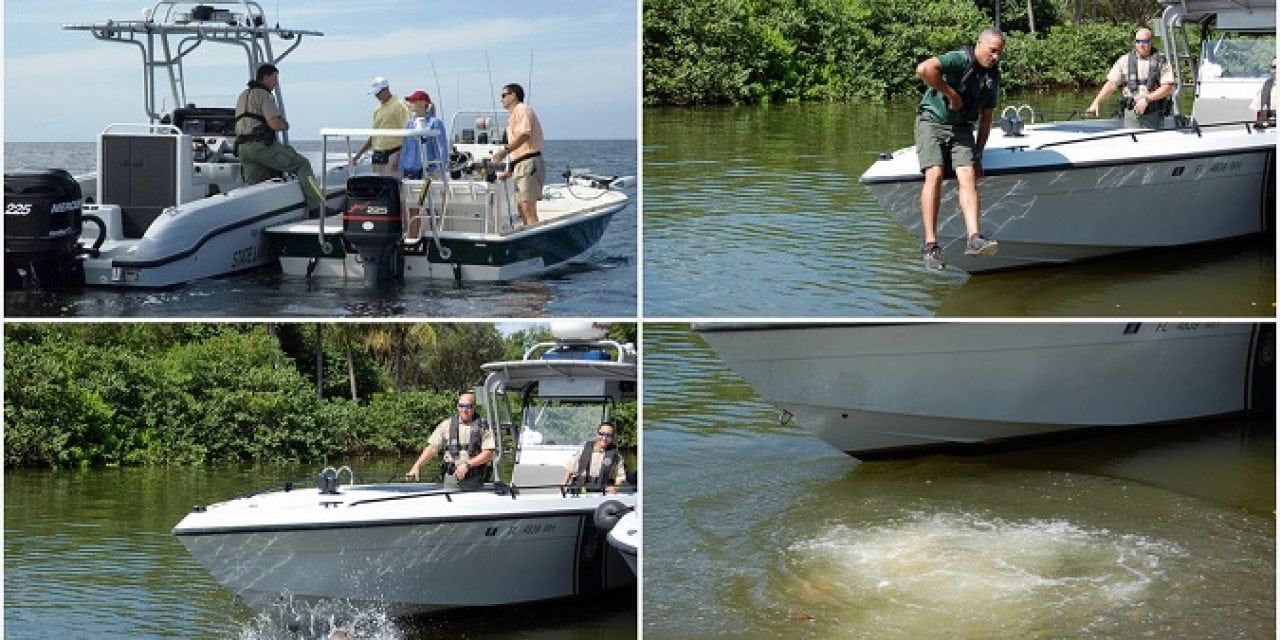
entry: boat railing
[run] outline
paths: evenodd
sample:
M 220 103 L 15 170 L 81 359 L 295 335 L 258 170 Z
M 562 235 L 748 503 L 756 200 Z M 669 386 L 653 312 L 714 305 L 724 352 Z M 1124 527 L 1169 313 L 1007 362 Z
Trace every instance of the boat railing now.
M 554 354 L 559 350 L 566 352 L 566 356 L 573 354 L 584 354 L 609 350 L 613 352 L 612 362 L 634 362 L 634 349 L 613 340 L 601 339 L 591 339 L 587 340 L 559 340 L 552 342 L 541 342 L 533 345 L 524 353 L 523 360 L 545 360 L 549 354 Z M 583 359 L 600 359 L 596 357 Z M 562 359 L 574 359 L 566 357 Z
M 248 78 L 262 64 L 277 64 L 301 45 L 304 35 L 321 36 L 323 32 L 269 26 L 265 12 L 255 0 L 161 0 L 145 12 L 142 20 L 108 20 L 98 23 L 62 25 L 64 30 L 87 31 L 99 40 L 137 46 L 142 55 L 144 110 L 153 122 L 161 120 L 156 76 L 161 72 L 165 73 L 172 105 L 188 105 L 184 59 L 206 42 L 232 45 L 241 48 L 247 57 Z M 282 87 L 277 85 L 274 96 L 282 116 L 286 115 Z M 289 45 L 278 55 L 273 51 L 272 36 Z M 288 143 L 288 133 L 284 132 L 284 141 Z
M 425 138 L 430 138 L 437 142 L 440 136 L 439 131 L 428 129 L 322 128 L 320 132 L 322 143 L 321 158 L 329 158 L 329 143 L 331 138 L 344 140 L 346 164 L 349 168 L 347 175 L 355 175 L 355 154 L 352 144 L 354 139 L 364 140 L 373 137 L 415 138 L 414 142 L 419 145 L 420 157 L 425 158 Z M 419 202 L 419 211 L 411 218 L 426 222 L 438 251 L 442 257 L 447 260 L 452 252 L 441 244 L 439 232 L 443 224 L 443 211 L 448 205 L 450 191 L 449 187 L 448 172 L 442 172 L 442 179 L 444 199 L 439 206 L 423 206 L 430 197 L 429 180 L 421 181 L 409 181 L 421 184 Z M 325 229 L 326 214 L 322 209 L 318 222 L 317 241 L 328 251 L 329 245 Z M 322 172 L 321 185 L 322 191 L 327 193 L 329 171 Z
M 1141 142 L 1139 136 L 1149 136 L 1172 132 L 1202 136 L 1203 130 L 1234 127 L 1241 127 L 1248 133 L 1253 133 L 1258 129 L 1263 129 L 1267 127 L 1259 127 L 1257 123 L 1251 121 L 1217 122 L 1209 124 L 1199 124 L 1193 120 L 1182 126 L 1165 129 L 1127 129 L 1083 137 L 1046 143 L 1034 147 L 1035 150 L 1043 150 L 1052 148 L 1119 138 L 1128 138 L 1135 142 Z M 1030 147 L 1019 147 L 1019 149 L 1026 149 Z
M 594 494 L 606 495 L 625 494 L 636 494 L 636 488 L 629 485 L 617 488 L 617 492 L 599 491 L 584 491 L 578 488 L 555 484 L 518 486 L 510 483 L 495 482 L 485 489 L 469 491 L 439 489 L 356 500 L 347 503 L 348 507 L 413 499 L 442 497 L 449 502 L 453 502 L 453 496 L 462 494 L 491 493 L 517 500 L 521 493 L 542 490 L 538 495 L 554 495 L 558 493 L 563 499 L 575 499 Z

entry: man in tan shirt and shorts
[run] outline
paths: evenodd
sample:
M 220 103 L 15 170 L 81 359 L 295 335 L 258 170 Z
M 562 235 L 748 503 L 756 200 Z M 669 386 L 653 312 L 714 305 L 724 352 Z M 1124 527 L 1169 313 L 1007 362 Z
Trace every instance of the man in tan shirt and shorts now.
M 493 161 L 498 162 L 509 155 L 512 159 L 512 169 L 499 175 L 502 180 L 514 176 L 518 210 L 526 227 L 538 223 L 537 204 L 543 189 L 545 172 L 541 156 L 544 140 L 541 125 L 536 115 L 530 107 L 524 103 L 524 91 L 520 84 L 504 85 L 501 95 L 502 106 L 510 112 L 507 130 L 507 144 L 493 155 Z

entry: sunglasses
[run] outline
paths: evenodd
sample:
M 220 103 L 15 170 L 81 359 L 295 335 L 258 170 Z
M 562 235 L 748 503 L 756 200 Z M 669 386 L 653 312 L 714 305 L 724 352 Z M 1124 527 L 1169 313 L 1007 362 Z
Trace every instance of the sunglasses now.
M 1139 44 L 1150 44 L 1152 40 L 1148 39 L 1135 39 L 1134 43 Z
M 602 432 L 598 431 L 596 435 L 599 437 L 607 439 L 612 440 L 616 437 L 614 433 Z
M 476 407 L 474 403 L 458 403 L 457 406 L 459 408 L 467 409 Z
M 502 92 L 500 95 L 500 97 L 505 97 L 512 94 L 510 93 L 512 92 Z

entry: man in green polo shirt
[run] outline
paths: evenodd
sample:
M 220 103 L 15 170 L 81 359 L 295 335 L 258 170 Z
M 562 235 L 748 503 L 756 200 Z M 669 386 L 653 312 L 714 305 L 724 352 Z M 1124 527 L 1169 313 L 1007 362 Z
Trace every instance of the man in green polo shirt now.
M 998 61 L 1005 45 L 1005 37 L 998 29 L 988 28 L 980 33 L 975 47 L 950 52 L 924 61 L 917 66 L 916 73 L 928 88 L 918 106 L 915 133 L 916 149 L 924 179 L 921 196 L 924 237 L 923 255 L 926 268 L 941 269 L 945 267 L 936 232 L 943 180 L 948 168 L 953 169 L 958 183 L 959 201 L 967 233 L 965 253 L 969 255 L 994 256 L 999 244 L 981 235 L 979 228 L 980 202 L 976 184 L 981 175 L 981 156 L 990 132 L 999 84 Z M 973 130 L 976 121 L 978 129 L 976 137 Z

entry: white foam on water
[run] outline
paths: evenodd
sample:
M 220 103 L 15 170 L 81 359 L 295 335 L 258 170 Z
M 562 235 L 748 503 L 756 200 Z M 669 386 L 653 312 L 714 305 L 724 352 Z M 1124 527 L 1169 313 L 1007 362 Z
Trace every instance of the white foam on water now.
M 1176 545 L 1101 529 L 1088 529 L 1063 520 L 1017 522 L 965 513 L 913 514 L 899 521 L 862 527 L 838 525 L 813 538 L 793 544 L 787 559 L 797 583 L 788 595 L 796 599 L 794 608 L 850 628 L 908 637 L 932 637 L 943 623 L 948 632 L 965 638 L 997 632 L 1007 637 L 1020 637 L 1072 626 L 1082 631 L 1126 608 L 1141 606 L 1150 586 L 1162 576 L 1168 560 L 1185 554 Z
M 242 626 L 238 635 L 239 640 L 285 640 L 345 638 L 352 640 L 403 640 L 406 636 L 384 609 L 357 606 L 343 601 L 300 602 L 289 599 L 276 605 L 270 610 L 259 613 L 253 621 Z

